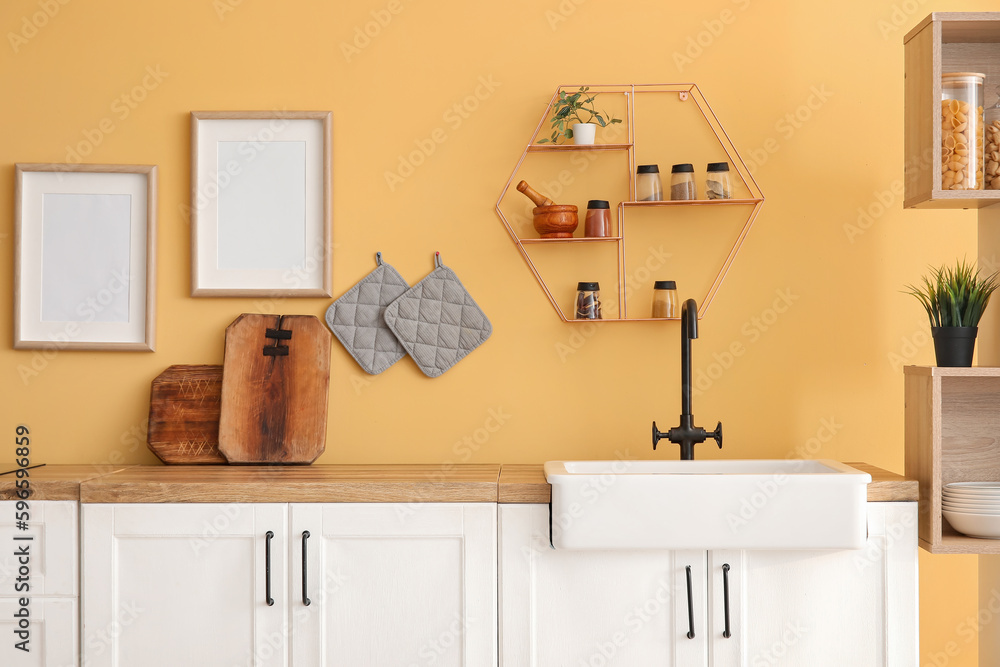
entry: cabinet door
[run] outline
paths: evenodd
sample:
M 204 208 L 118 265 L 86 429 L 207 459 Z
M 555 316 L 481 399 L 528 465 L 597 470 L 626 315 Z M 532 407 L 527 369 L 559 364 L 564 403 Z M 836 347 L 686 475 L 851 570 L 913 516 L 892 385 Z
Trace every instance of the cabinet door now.
M 707 664 L 706 591 L 706 552 L 640 551 L 575 551 L 553 550 L 549 538 L 549 508 L 545 505 L 500 505 L 501 630 L 501 663 L 503 667 L 631 667 L 650 665 L 661 667 L 696 667 Z M 689 620 L 688 568 L 690 568 L 693 629 Z
M 16 594 L 15 580 L 18 576 L 19 565 L 14 545 L 27 546 L 30 554 L 30 595 L 35 596 L 65 596 L 74 597 L 78 595 L 78 504 L 74 501 L 29 501 L 30 520 L 26 531 L 16 528 L 16 501 L 0 501 L 0 545 L 5 545 L 0 554 L 0 595 Z
M 917 568 L 916 503 L 870 503 L 868 511 L 868 540 L 865 549 L 840 551 L 753 551 L 733 552 L 717 551 L 709 553 L 712 664 L 716 667 L 748 667 L 779 666 L 842 667 L 849 664 L 870 667 L 911 667 L 917 664 Z M 723 569 L 724 564 L 730 564 L 730 589 L 731 638 L 724 638 L 724 608 Z
M 28 608 L 30 617 L 28 624 L 27 652 L 18 648 L 16 644 L 24 641 L 24 637 L 15 635 L 15 631 L 23 630 L 14 615 L 21 611 L 17 598 L 0 598 L 0 636 L 4 637 L 0 644 L 0 665 L 15 667 L 75 667 L 79 664 L 78 619 L 77 599 L 73 598 L 31 598 Z
M 496 505 L 447 503 L 393 504 L 348 504 L 294 504 L 291 508 L 291 556 L 292 664 L 346 667 L 435 665 L 441 667 L 488 667 L 497 663 L 497 594 Z M 303 543 L 306 549 L 306 586 L 303 592 Z
M 287 504 L 172 504 L 110 505 L 86 504 L 82 506 L 82 624 L 84 660 L 89 667 L 172 667 L 194 665 L 274 667 L 287 665 L 287 639 L 283 626 L 288 610 L 286 596 Z M 274 606 L 266 604 L 267 531 L 274 532 L 270 544 L 270 591 Z

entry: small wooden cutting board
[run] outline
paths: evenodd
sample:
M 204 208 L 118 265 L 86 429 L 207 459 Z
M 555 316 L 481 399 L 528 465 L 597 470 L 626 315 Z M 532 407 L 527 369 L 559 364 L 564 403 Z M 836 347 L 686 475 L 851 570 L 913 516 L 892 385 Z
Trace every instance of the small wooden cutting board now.
M 274 464 L 311 463 L 324 452 L 326 434 L 331 345 L 332 333 L 316 316 L 243 314 L 227 327 L 222 385 L 219 436 L 219 450 L 229 463 L 265 463 Z
M 163 462 L 169 464 L 217 464 L 227 462 L 218 449 L 218 435 L 223 367 L 219 365 L 175 365 L 169 367 L 152 381 L 151 388 L 147 441 L 148 448 Z

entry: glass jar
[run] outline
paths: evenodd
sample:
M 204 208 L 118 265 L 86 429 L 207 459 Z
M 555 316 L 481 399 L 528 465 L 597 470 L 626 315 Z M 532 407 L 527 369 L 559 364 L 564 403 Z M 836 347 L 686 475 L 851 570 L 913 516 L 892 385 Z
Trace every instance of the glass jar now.
M 663 196 L 662 185 L 659 174 L 658 165 L 653 164 L 651 165 L 638 165 L 636 175 L 636 201 L 663 201 Z
M 983 151 L 984 143 L 983 120 L 983 87 L 984 74 L 965 72 L 942 73 L 941 121 L 942 125 L 942 150 L 941 189 L 946 190 L 968 190 L 983 189 Z
M 677 309 L 677 300 L 676 285 L 675 281 L 655 281 L 654 286 L 652 306 L 652 318 L 672 318 L 678 316 Z
M 696 189 L 693 172 L 694 172 L 693 165 L 689 163 L 673 165 L 671 171 L 671 179 L 670 200 L 692 200 L 697 199 Z
M 609 202 L 606 200 L 589 200 L 585 220 L 585 237 L 611 237 L 611 222 Z
M 984 140 L 984 183 L 986 189 L 995 190 L 1000 189 L 1000 85 L 996 90 L 997 100 L 994 105 L 986 109 L 984 115 L 985 119 Z
M 707 163 L 706 190 L 706 198 L 710 200 L 719 199 L 732 199 L 732 190 L 728 162 Z
M 602 319 L 599 290 L 599 282 L 578 282 L 575 319 Z

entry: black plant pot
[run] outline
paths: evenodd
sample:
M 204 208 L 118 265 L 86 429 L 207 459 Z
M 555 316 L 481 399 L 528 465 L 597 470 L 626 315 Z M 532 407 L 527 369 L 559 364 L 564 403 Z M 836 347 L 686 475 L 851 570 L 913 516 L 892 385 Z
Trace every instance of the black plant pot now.
M 972 363 L 978 327 L 931 327 L 934 343 L 937 367 L 971 367 Z

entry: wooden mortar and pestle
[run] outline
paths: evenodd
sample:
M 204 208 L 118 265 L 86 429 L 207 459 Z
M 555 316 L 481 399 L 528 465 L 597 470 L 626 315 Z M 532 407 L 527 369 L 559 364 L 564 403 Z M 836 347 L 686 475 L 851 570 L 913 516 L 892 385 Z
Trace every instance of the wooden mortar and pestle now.
M 540 194 L 522 180 L 517 184 L 516 189 L 527 196 L 537 206 L 532 210 L 533 216 L 533 226 L 542 238 L 572 238 L 573 234 L 579 223 L 577 205 L 557 205 L 550 199 Z

